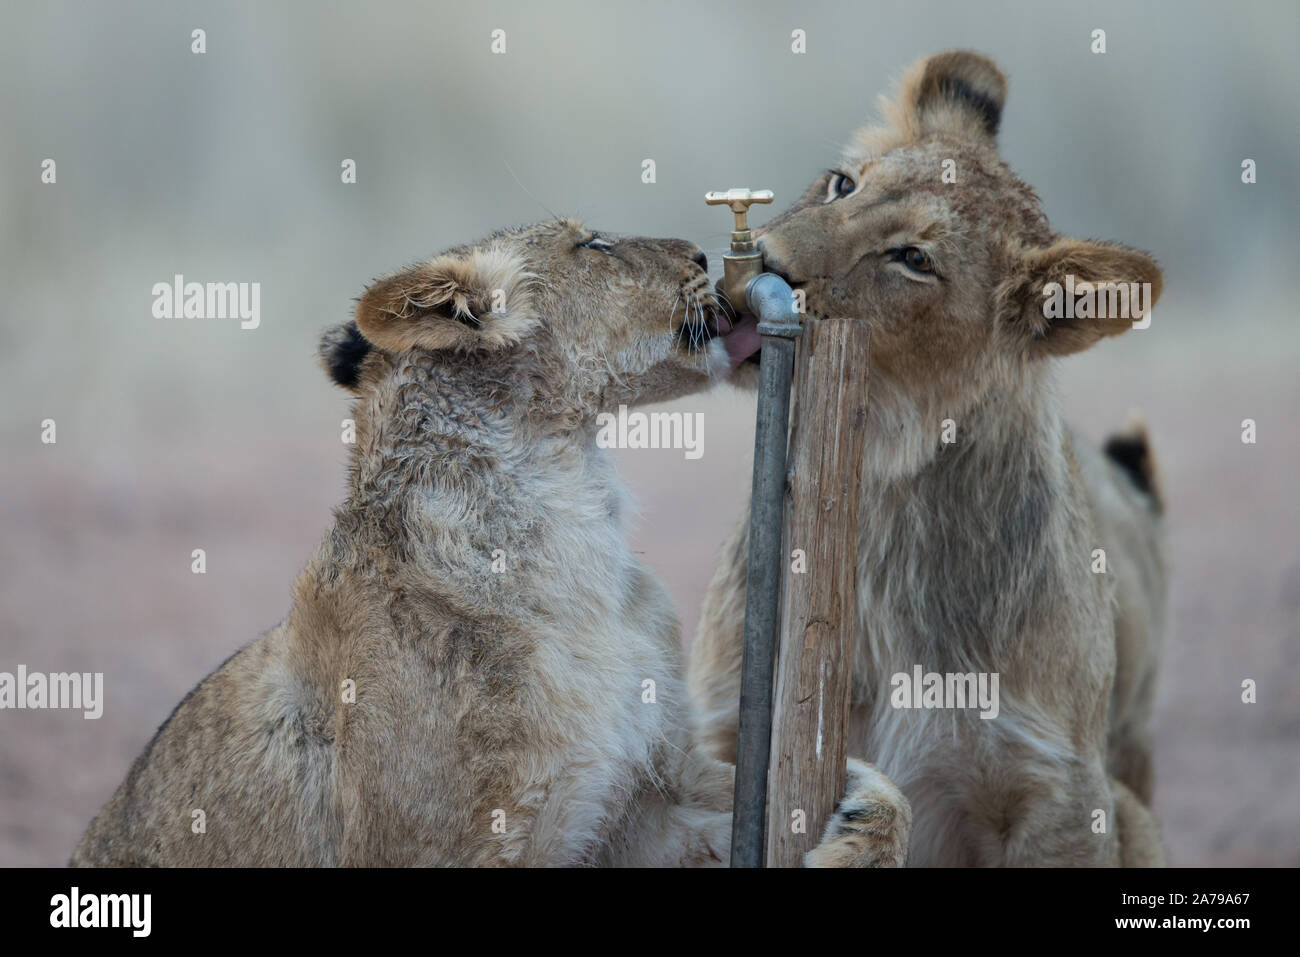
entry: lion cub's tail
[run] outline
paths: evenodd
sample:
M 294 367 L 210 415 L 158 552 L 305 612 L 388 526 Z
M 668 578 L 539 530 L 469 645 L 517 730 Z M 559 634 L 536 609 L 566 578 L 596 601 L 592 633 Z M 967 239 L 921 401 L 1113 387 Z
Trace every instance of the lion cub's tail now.
M 1122 431 L 1110 437 L 1104 447 L 1105 454 L 1127 474 L 1137 488 L 1149 496 L 1154 511 L 1158 514 L 1163 513 L 1165 497 L 1145 421 L 1139 413 L 1131 413 L 1128 423 Z

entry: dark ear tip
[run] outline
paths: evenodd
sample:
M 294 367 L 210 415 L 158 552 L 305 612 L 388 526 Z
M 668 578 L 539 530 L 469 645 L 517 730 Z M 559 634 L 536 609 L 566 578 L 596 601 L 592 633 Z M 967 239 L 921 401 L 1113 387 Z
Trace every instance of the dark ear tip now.
M 327 330 L 322 336 L 318 348 L 318 355 L 333 381 L 344 388 L 355 389 L 359 381 L 361 365 L 373 348 L 371 344 L 361 333 L 354 319 Z
M 1005 75 L 991 58 L 969 50 L 954 50 L 928 58 L 922 86 L 922 99 L 933 98 L 955 104 L 976 114 L 989 136 L 997 136 L 1007 91 Z

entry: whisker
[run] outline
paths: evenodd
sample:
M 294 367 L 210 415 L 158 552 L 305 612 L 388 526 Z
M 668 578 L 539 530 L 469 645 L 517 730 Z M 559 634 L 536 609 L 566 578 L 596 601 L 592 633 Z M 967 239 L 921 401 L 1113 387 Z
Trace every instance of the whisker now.
M 561 219 L 561 217 L 538 199 L 522 182 L 516 174 L 506 159 L 502 157 L 503 163 L 522 190 L 548 213 L 552 219 Z
M 725 292 L 719 290 L 716 294 L 720 302 L 730 314 L 732 321 L 738 320 L 742 312 L 735 307 Z

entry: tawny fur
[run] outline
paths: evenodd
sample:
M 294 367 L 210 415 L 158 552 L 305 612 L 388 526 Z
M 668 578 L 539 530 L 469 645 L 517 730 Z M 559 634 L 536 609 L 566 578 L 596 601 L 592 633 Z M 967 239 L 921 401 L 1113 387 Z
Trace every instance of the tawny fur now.
M 872 328 L 868 439 L 861 502 L 859 564 L 860 626 L 849 751 L 873 759 L 909 800 L 913 814 L 908 862 L 913 865 L 1084 865 L 1161 863 L 1156 825 L 1141 802 L 1150 796 L 1149 715 L 1166 586 L 1157 504 L 1112 463 L 1066 430 L 1054 395 L 1052 360 L 1132 327 L 1131 318 L 1047 320 L 1042 307 L 1044 283 L 1066 280 L 1150 282 L 1153 301 L 1161 289 L 1161 273 L 1150 256 L 1117 244 L 1064 239 L 1052 233 L 1036 195 L 997 156 L 995 138 L 1007 84 L 992 60 L 956 51 L 924 60 L 908 71 L 882 125 L 858 132 L 837 168 L 818 179 L 800 201 L 757 233 L 767 264 L 804 293 L 809 314 L 862 319 Z M 703 608 L 688 674 L 706 740 L 719 757 L 734 756 L 747 543 L 743 524 L 726 544 Z M 927 672 L 999 673 L 1001 713 L 986 721 L 974 710 L 909 710 L 891 706 L 890 679 L 919 665 Z M 1095 548 L 1107 551 L 1107 573 L 1092 572 Z M 913 270 L 902 253 L 911 246 L 924 255 Z M 955 426 L 955 443 L 941 441 L 946 419 Z
M 336 510 L 334 527 L 297 581 L 286 621 L 234 655 L 181 701 L 84 835 L 71 860 L 75 865 L 668 865 L 718 865 L 728 860 L 733 769 L 695 745 L 681 670 L 678 623 L 665 590 L 629 548 L 624 529 L 626 495 L 607 452 L 595 443 L 598 410 L 697 392 L 731 370 L 724 347 L 706 336 L 707 279 L 689 242 L 610 237 L 608 251 L 583 247 L 590 233 L 574 222 L 560 222 L 510 231 L 379 281 L 360 300 L 356 322 L 327 333 L 320 352 L 335 381 L 354 390 L 357 431 L 346 501 Z M 899 817 L 884 840 L 905 844 L 905 802 L 868 767 L 850 761 L 845 806 Z M 866 866 L 892 863 L 846 818 L 826 838 L 826 863 Z

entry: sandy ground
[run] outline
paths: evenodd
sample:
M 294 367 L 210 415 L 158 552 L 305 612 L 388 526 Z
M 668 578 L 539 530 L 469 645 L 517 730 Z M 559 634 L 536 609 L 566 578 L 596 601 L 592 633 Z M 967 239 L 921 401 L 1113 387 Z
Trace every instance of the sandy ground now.
M 329 523 L 329 508 L 341 496 L 343 451 L 336 429 L 344 401 L 322 387 L 318 410 L 242 416 L 220 435 L 171 429 L 79 442 L 76 422 L 64 423 L 56 447 L 13 442 L 4 468 L 3 541 L 0 545 L 0 669 L 104 671 L 107 706 L 98 722 L 64 712 L 7 712 L 0 719 L 0 865 L 59 865 L 157 726 L 186 691 L 239 646 L 278 621 L 287 610 L 291 583 Z M 1061 384 L 1072 419 L 1097 438 L 1121 423 L 1130 404 L 1141 403 L 1152 424 L 1170 498 L 1169 538 L 1174 565 L 1172 613 L 1154 722 L 1158 781 L 1156 805 L 1172 863 L 1180 865 L 1300 865 L 1300 641 L 1300 566 L 1296 545 L 1300 506 L 1294 492 L 1300 388 L 1285 356 L 1238 358 L 1202 344 L 1168 359 L 1178 376 L 1152 380 L 1140 351 L 1103 348 L 1064 367 Z M 716 550 L 738 513 L 748 481 L 753 407 L 745 397 L 726 393 L 706 399 L 704 458 L 687 462 L 680 451 L 620 452 L 620 464 L 642 505 L 635 539 L 672 588 L 689 640 Z M 1259 420 L 1259 444 L 1240 444 L 1240 419 Z M 1239 685 L 1246 677 L 1258 681 L 1259 703 L 1242 704 Z M 207 550 L 207 574 L 190 573 L 191 549 Z

